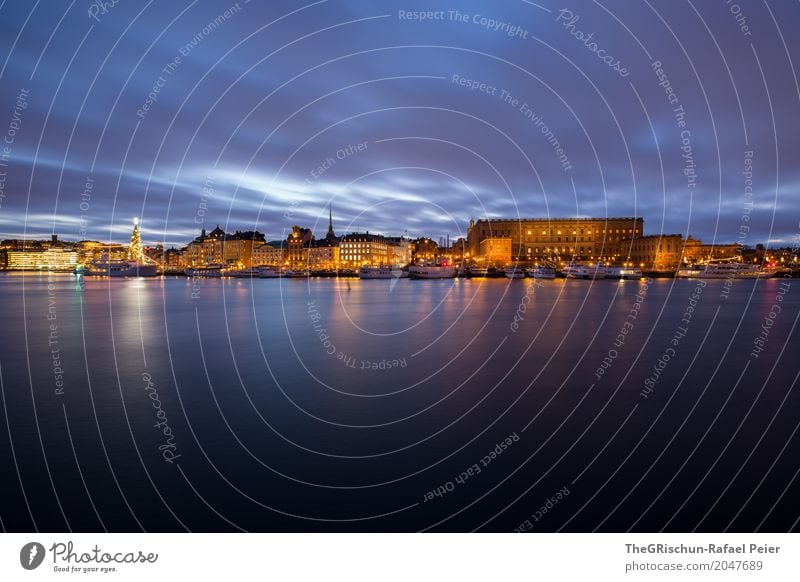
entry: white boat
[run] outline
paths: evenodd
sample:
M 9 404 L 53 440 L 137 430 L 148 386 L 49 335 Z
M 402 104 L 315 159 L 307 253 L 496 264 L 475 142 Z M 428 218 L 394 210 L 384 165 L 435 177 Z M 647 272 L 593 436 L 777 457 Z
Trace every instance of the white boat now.
M 509 266 L 504 269 L 504 271 L 506 278 L 513 279 L 521 279 L 525 278 L 525 270 L 519 267 Z
M 568 278 L 588 278 L 589 273 L 589 269 L 584 265 L 579 264 L 575 263 L 567 263 L 561 271 L 564 276 Z
M 249 268 L 247 269 L 241 269 L 233 270 L 226 272 L 226 275 L 231 277 L 238 278 L 256 278 L 260 276 L 260 270 L 257 268 Z
M 586 279 L 602 279 L 606 277 L 606 271 L 600 264 L 594 265 L 586 265 L 570 262 L 561 270 L 565 277 L 569 278 Z
M 278 278 L 282 276 L 280 270 L 272 267 L 259 267 L 258 270 L 258 278 Z
M 222 276 L 222 271 L 220 267 L 212 266 L 203 267 L 189 268 L 184 271 L 186 276 L 194 278 L 218 278 Z
M 130 277 L 153 277 L 157 276 L 157 265 L 134 261 L 118 260 L 101 260 L 87 264 L 81 271 L 83 275 L 91 276 Z
M 643 277 L 641 269 L 635 267 L 617 266 L 610 266 L 605 268 L 606 274 L 606 278 L 615 279 L 624 279 L 628 280 L 635 279 L 639 279 Z
M 556 279 L 556 273 L 555 269 L 549 267 L 541 266 L 537 266 L 539 267 L 529 269 L 527 274 L 535 279 Z
M 409 277 L 409 273 L 400 268 L 384 267 L 361 267 L 358 273 L 360 279 L 396 279 Z
M 474 277 L 486 277 L 489 273 L 489 269 L 485 267 L 471 267 L 468 272 L 469 276 Z
M 410 279 L 440 279 L 455 278 L 457 274 L 455 267 L 451 265 L 442 264 L 440 265 L 411 265 L 408 269 Z
M 769 278 L 775 276 L 776 271 L 772 270 L 763 270 L 759 265 L 737 262 L 718 262 L 686 269 L 680 269 L 677 274 L 678 277 L 683 278 L 724 279 L 748 279 Z

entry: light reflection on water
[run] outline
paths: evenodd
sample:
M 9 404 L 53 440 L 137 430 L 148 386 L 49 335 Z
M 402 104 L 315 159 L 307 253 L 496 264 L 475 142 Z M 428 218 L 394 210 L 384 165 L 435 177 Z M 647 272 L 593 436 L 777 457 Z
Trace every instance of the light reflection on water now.
M 652 474 L 668 473 L 723 408 L 732 420 L 717 429 L 729 436 L 752 403 L 758 423 L 737 433 L 738 447 L 725 449 L 727 466 L 748 453 L 783 400 L 796 406 L 797 398 L 787 392 L 798 369 L 794 358 L 776 360 L 780 352 L 797 353 L 798 294 L 787 293 L 764 354 L 748 363 L 746 381 L 736 384 L 755 338 L 775 301 L 780 280 L 735 283 L 730 299 L 720 299 L 721 282 L 709 281 L 686 334 L 650 397 L 641 397 L 642 386 L 673 337 L 696 281 L 654 280 L 622 346 L 614 343 L 644 282 L 467 280 L 433 281 L 286 280 L 81 279 L 66 275 L 0 275 L 1 320 L 8 338 L 0 352 L 4 390 L 17 456 L 25 456 L 23 477 L 43 506 L 39 518 L 63 529 L 58 512 L 46 517 L 55 497 L 42 477 L 42 445 L 49 458 L 73 458 L 66 435 L 65 412 L 82 466 L 96 487 L 116 491 L 111 474 L 120 475 L 130 502 L 156 530 L 176 527 L 170 511 L 151 515 L 143 508 L 163 504 L 146 475 L 193 528 L 228 529 L 215 515 L 200 511 L 176 467 L 162 460 L 163 435 L 153 427 L 153 405 L 143 389 L 143 373 L 151 378 L 180 452 L 180 469 L 228 515 L 248 529 L 308 529 L 308 522 L 256 509 L 221 480 L 220 472 L 243 492 L 289 513 L 341 519 L 414 507 L 354 528 L 416 530 L 440 520 L 508 477 L 508 481 L 486 501 L 488 509 L 462 512 L 447 527 L 470 529 L 542 477 L 531 496 L 546 496 L 580 474 L 587 484 L 606 480 L 645 434 L 647 442 L 617 474 L 622 490 L 655 460 L 672 434 L 677 439 Z M 438 504 L 414 506 L 430 488 L 453 477 L 514 430 L 524 435 L 489 476 Z M 632 495 L 609 522 L 612 529 L 623 527 L 650 502 L 644 492 Z M 109 493 L 102 505 L 110 522 L 125 530 L 133 523 L 120 495 Z M 690 460 L 698 475 L 704 473 L 727 442 L 711 438 Z M 591 511 L 570 522 L 579 530 L 619 502 L 614 495 L 597 499 Z M 54 323 L 64 379 L 64 394 L 56 395 L 50 343 Z M 98 525 L 81 511 L 86 500 L 78 495 L 65 512 L 86 530 Z M 518 512 L 506 511 L 489 527 L 509 531 L 520 521 Z M 75 477 L 74 463 L 55 470 L 55 482 L 66 487 Z M 44 444 L 40 445 L 33 424 L 29 370 Z M 617 354 L 602 378 L 595 373 L 611 348 Z M 2 515 L 24 528 L 26 516 L 9 507 Z M 569 500 L 589 500 L 594 490 L 577 487 Z M 689 508 L 675 521 L 676 527 L 694 526 Z M 724 475 L 713 474 L 705 486 L 724 483 Z M 656 516 L 639 524 L 650 530 L 660 523 Z M 784 429 L 770 436 L 779 451 Z M 780 465 L 777 479 L 797 466 Z M 566 510 L 549 529 L 573 516 Z M 349 529 L 341 520 L 323 528 Z M 513 474 L 531 454 L 535 459 Z

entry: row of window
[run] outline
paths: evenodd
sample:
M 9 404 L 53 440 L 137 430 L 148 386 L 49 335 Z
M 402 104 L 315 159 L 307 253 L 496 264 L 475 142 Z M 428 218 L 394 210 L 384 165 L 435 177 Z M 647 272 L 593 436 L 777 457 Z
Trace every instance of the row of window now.
M 515 234 L 520 231 L 513 229 L 484 229 L 480 229 L 482 237 L 509 235 Z M 639 229 L 623 228 L 621 229 L 596 229 L 594 234 L 639 234 Z M 552 236 L 554 229 L 544 229 L 540 231 L 542 235 L 548 235 Z M 570 229 L 556 229 L 555 235 L 561 235 L 563 230 L 563 234 L 568 234 Z M 580 229 L 579 234 L 593 234 L 592 229 Z M 533 230 L 529 229 L 526 234 L 530 236 L 534 234 Z M 578 230 L 572 230 L 572 235 L 578 235 Z
M 589 253 L 600 253 L 602 249 L 590 247 L 581 246 L 579 247 L 527 247 L 527 254 L 529 255 L 543 253 L 573 253 L 577 251 L 582 254 Z M 605 251 L 608 252 L 612 249 L 606 248 Z

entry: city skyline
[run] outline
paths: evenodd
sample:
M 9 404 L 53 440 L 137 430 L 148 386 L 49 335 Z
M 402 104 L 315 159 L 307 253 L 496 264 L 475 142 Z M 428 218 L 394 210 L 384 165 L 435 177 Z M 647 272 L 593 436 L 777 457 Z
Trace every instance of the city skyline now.
M 209 221 L 215 226 L 212 228 L 201 227 L 194 236 L 183 241 L 175 241 L 171 243 L 164 241 L 142 239 L 141 244 L 145 247 L 160 246 L 179 249 L 204 236 L 206 232 L 219 229 L 227 235 L 254 233 L 262 236 L 267 243 L 280 241 L 285 243 L 295 226 L 311 230 L 313 240 L 320 241 L 329 238 L 328 224 L 320 225 L 318 229 L 300 225 L 293 225 L 276 237 L 267 232 L 256 229 L 243 230 L 243 228 L 233 227 L 224 228 L 220 222 Z M 347 230 L 340 230 L 337 239 L 347 235 L 368 234 L 412 240 L 429 239 L 442 246 L 442 242 L 447 241 L 453 246 L 461 237 L 466 241 L 469 225 L 456 237 L 449 233 L 437 235 L 426 233 L 412 233 L 404 232 L 398 233 L 378 231 L 370 227 Z M 130 226 L 135 225 L 140 233 L 143 228 L 139 218 L 135 217 L 127 224 L 127 236 L 112 240 L 84 239 L 64 237 L 59 233 L 49 233 L 45 236 L 36 236 L 29 234 L 23 237 L 3 236 L 0 241 L 50 242 L 54 237 L 62 243 L 98 242 L 111 245 L 123 245 L 130 234 Z M 521 225 L 528 221 L 551 221 L 555 223 L 570 221 L 591 221 L 617 220 L 619 216 L 603 217 L 582 216 L 578 217 L 531 217 L 495 217 L 470 219 L 475 222 L 515 222 Z M 753 248 L 757 246 L 767 246 L 767 248 L 777 248 L 797 246 L 799 240 L 795 238 L 784 245 L 776 244 L 769 246 L 753 240 L 748 244 L 740 244 L 745 248 Z M 643 231 L 642 236 L 653 237 L 669 237 L 678 235 L 697 239 L 693 233 L 681 233 L 669 232 L 651 233 Z M 740 242 L 734 238 L 726 241 L 716 241 L 710 244 L 725 246 Z M 631 218 L 640 218 L 646 223 L 644 217 L 627 217 Z M 331 213 L 329 219 L 335 223 Z M 325 235 L 320 234 L 327 230 Z

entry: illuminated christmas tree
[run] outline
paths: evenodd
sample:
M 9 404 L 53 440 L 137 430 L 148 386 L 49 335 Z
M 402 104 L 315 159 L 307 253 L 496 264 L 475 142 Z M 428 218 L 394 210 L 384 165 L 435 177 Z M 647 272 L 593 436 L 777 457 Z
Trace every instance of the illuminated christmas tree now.
M 128 254 L 129 260 L 140 262 L 143 260 L 143 254 L 138 223 L 138 218 L 134 218 L 134 227 L 132 232 Z

